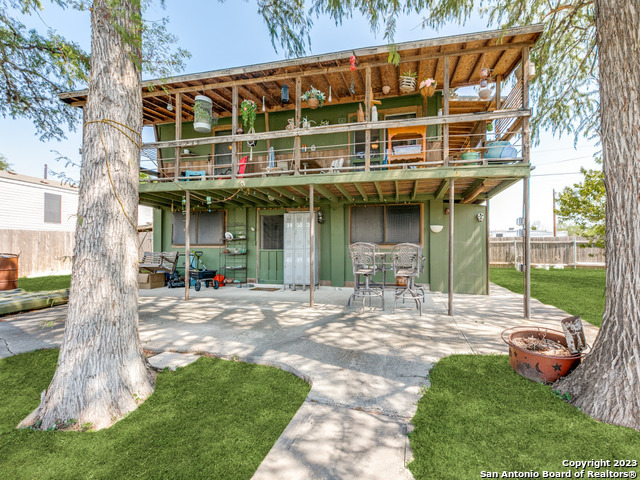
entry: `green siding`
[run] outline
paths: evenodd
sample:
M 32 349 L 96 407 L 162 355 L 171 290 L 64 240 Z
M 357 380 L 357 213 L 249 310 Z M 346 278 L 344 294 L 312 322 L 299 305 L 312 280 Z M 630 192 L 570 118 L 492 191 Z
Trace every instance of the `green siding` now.
M 483 213 L 486 220 L 486 207 L 481 205 L 468 205 L 456 204 L 454 214 L 454 293 L 481 294 L 486 293 L 486 226 L 484 222 L 478 222 L 476 217 L 478 213 Z M 449 217 L 443 213 L 449 204 L 435 199 L 431 204 L 431 222 L 435 225 L 443 225 L 443 230 L 439 233 L 431 233 L 430 265 L 431 277 L 431 289 L 435 291 L 448 292 L 448 261 Z
M 486 227 L 484 222 L 477 222 L 476 213 L 486 213 L 485 207 L 480 205 L 455 205 L 455 254 L 454 289 L 456 293 L 486 294 Z M 319 228 L 320 242 L 320 255 L 319 264 L 321 280 L 337 288 L 353 280 L 352 270 L 348 247 L 349 237 L 349 205 L 345 203 L 322 204 L 325 221 Z M 423 203 L 423 253 L 426 258 L 425 272 L 417 279 L 421 283 L 430 284 L 433 291 L 447 292 L 448 250 L 448 217 L 443 213 L 448 204 L 438 200 L 432 200 Z M 279 250 L 259 251 L 259 226 L 256 215 L 283 214 L 285 209 L 229 208 L 227 212 L 227 223 L 246 222 L 248 236 L 247 279 L 257 279 L 264 283 L 283 283 L 283 252 Z M 183 251 L 181 247 L 171 248 L 171 211 L 164 210 L 155 214 L 154 247 L 156 251 L 176 250 Z M 196 247 L 204 252 L 203 261 L 208 268 L 219 269 L 220 252 L 223 247 Z M 443 225 L 443 230 L 439 233 L 430 232 L 430 225 Z M 393 273 L 387 273 L 387 283 L 393 282 Z M 259 275 L 256 271 L 256 261 L 259 266 Z M 379 274 L 378 282 L 383 279 Z

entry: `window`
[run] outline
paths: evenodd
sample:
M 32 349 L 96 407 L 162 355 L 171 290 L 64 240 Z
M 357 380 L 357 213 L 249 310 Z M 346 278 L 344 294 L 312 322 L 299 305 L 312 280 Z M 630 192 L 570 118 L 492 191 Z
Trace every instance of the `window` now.
M 49 223 L 54 223 L 61 224 L 61 195 L 46 193 L 44 195 L 44 222 Z
M 284 247 L 284 215 L 263 215 L 261 218 L 261 249 L 266 250 L 282 250 Z
M 421 205 L 390 205 L 386 206 L 351 207 L 350 214 L 350 243 L 365 242 L 383 244 L 394 244 L 407 242 L 412 243 L 421 243 Z
M 224 211 L 214 211 L 212 212 L 192 212 L 190 224 L 190 245 L 220 245 L 223 243 L 224 229 Z M 172 245 L 185 245 L 185 234 L 186 216 L 181 212 L 174 212 L 172 222 L 173 226 L 172 231 Z

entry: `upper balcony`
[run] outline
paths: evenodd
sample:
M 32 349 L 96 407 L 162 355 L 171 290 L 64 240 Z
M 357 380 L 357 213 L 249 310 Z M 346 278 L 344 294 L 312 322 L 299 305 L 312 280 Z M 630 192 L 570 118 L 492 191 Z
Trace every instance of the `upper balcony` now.
M 401 60 L 398 67 L 388 63 L 389 46 L 373 47 L 270 63 L 174 77 L 164 81 L 143 82 L 143 123 L 154 128 L 156 142 L 145 144 L 140 169 L 151 175 L 146 183 L 167 184 L 162 188 L 141 186 L 141 190 L 176 191 L 201 188 L 192 183 L 197 178 L 203 190 L 232 189 L 240 185 L 338 184 L 334 192 L 346 198 L 364 192 L 363 182 L 374 181 L 380 199 L 391 181 L 398 198 L 398 182 L 413 179 L 411 192 L 433 194 L 444 185 L 433 178 L 465 177 L 468 184 L 458 183 L 462 193 L 481 179 L 487 180 L 479 191 L 485 198 L 505 187 L 505 181 L 529 175 L 529 76 L 519 72 L 529 72 L 529 49 L 542 34 L 542 24 L 501 31 L 492 31 L 397 44 Z M 196 96 L 205 96 L 212 109 L 211 127 L 201 134 L 194 128 Z M 254 133 L 241 132 L 241 100 L 253 100 L 258 107 Z M 415 71 L 417 84 L 429 77 L 438 83 L 434 93 L 405 88 L 400 75 Z M 324 92 L 327 98 L 323 107 L 313 109 L 299 97 L 312 86 Z M 64 94 L 60 98 L 73 105 L 83 106 L 87 91 Z M 491 142 L 509 142 L 508 148 Z

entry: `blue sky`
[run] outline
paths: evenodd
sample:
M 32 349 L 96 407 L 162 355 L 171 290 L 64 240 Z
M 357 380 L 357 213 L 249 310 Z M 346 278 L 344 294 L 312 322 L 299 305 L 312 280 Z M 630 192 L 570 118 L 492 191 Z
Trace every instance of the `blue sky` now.
M 271 45 L 266 25 L 256 11 L 255 3 L 236 0 L 220 3 L 208 0 L 166 1 L 166 10 L 157 8 L 148 12 L 147 19 L 157 19 L 166 16 L 170 18 L 169 29 L 179 37 L 179 45 L 193 54 L 183 73 L 193 73 L 221 68 L 239 66 L 272 61 L 285 58 L 280 48 L 276 53 Z M 552 229 L 552 193 L 581 180 L 579 167 L 596 168 L 592 156 L 598 149 L 592 142 L 580 141 L 574 150 L 573 137 L 558 139 L 543 132 L 539 146 L 532 149 L 532 163 L 536 166 L 531 179 L 531 218 L 548 229 Z M 45 163 L 55 171 L 64 170 L 64 164 L 57 162 L 51 150 L 56 150 L 79 163 L 80 132 L 70 132 L 66 141 L 41 143 L 35 134 L 35 129 L 29 120 L 0 119 L 0 153 L 5 155 L 18 173 L 42 177 Z M 316 54 L 383 44 L 382 32 L 377 35 L 371 32 L 366 21 L 357 15 L 337 26 L 327 18 L 316 19 L 311 35 L 311 53 Z M 41 16 L 23 20 L 27 25 L 40 29 L 53 28 L 65 36 L 78 42 L 88 50 L 90 42 L 89 13 L 63 11 L 45 2 L 45 9 Z M 399 19 L 396 41 L 406 41 L 487 30 L 487 21 L 476 17 L 463 26 L 450 25 L 437 31 L 422 28 L 419 16 L 407 16 Z M 490 223 L 492 230 L 513 227 L 522 210 L 522 188 L 520 183 L 497 196 L 491 202 Z M 76 177 L 80 176 L 70 167 L 68 173 Z

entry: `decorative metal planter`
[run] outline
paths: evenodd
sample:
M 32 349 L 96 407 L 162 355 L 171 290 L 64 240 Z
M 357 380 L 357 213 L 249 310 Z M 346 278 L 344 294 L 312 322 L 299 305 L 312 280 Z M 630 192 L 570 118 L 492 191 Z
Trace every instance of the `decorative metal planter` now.
M 513 343 L 514 339 L 531 337 L 552 340 L 562 345 L 567 346 L 564 334 L 558 331 L 544 328 L 526 327 L 513 327 L 502 332 L 502 338 L 509 346 L 509 357 L 510 363 L 515 372 L 535 382 L 553 383 L 562 377 L 567 375 L 579 365 L 585 353 L 565 356 L 547 355 L 519 347 Z

